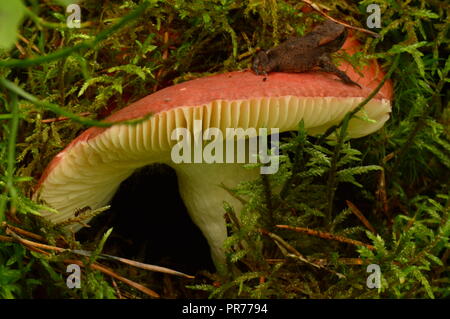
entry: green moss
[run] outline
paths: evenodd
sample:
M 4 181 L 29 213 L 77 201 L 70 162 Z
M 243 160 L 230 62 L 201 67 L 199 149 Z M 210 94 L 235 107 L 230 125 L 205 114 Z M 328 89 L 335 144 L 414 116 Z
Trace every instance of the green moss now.
M 236 193 L 249 197 L 239 226 L 230 218 L 230 237 L 227 243 L 230 273 L 226 279 L 206 273 L 194 281 L 172 279 L 173 295 L 180 297 L 323 298 L 449 298 L 448 264 L 450 152 L 448 75 L 450 68 L 448 6 L 446 1 L 405 1 L 369 0 L 359 1 L 315 1 L 332 16 L 361 27 L 367 17 L 366 6 L 372 3 L 380 4 L 382 15 L 382 28 L 378 39 L 356 32 L 366 49 L 356 57 L 341 56 L 357 66 L 369 58 L 376 58 L 388 70 L 397 56 L 399 63 L 392 75 L 395 86 L 395 98 L 391 120 L 377 134 L 350 142 L 344 136 L 333 143 L 305 136 L 303 128 L 286 136 L 282 142 L 281 167 L 277 175 L 240 186 Z M 30 11 L 18 31 L 22 37 L 10 51 L 0 51 L 0 168 L 0 221 L 6 220 L 45 237 L 53 244 L 65 242 L 68 248 L 81 248 L 73 236 L 35 216 L 42 207 L 31 200 L 32 189 L 48 162 L 81 131 L 98 120 L 140 98 L 169 85 L 213 73 L 248 68 L 253 54 L 260 48 L 266 49 L 295 34 L 303 35 L 321 16 L 314 12 L 304 14 L 302 1 L 264 1 L 190 0 L 150 1 L 143 7 L 143 1 L 110 1 L 102 7 L 97 1 L 83 1 L 82 6 L 82 29 L 68 29 L 65 25 L 65 10 L 62 6 L 30 0 L 25 3 Z M 84 272 L 88 284 L 80 291 L 65 289 L 65 264 L 61 261 L 73 255 L 43 255 L 27 250 L 18 244 L 0 242 L 0 298 L 46 297 L 107 298 L 116 296 L 109 279 L 91 269 Z M 309 227 L 373 244 L 376 248 L 357 247 L 276 228 L 276 224 Z M 114 265 L 117 272 L 160 291 L 168 284 L 160 278 Z M 382 271 L 382 288 L 367 289 L 367 264 L 379 264 Z M 378 233 L 369 233 L 349 209 L 345 201 L 350 201 L 360 209 Z M 73 120 L 43 122 L 68 113 Z M 350 265 L 342 258 L 358 258 L 364 265 Z M 119 286 L 131 296 L 143 296 L 127 286 Z M 84 112 L 91 114 L 82 117 L 72 115 Z M 93 239 L 88 245 L 95 247 L 98 241 Z M 220 280 L 221 286 L 213 285 L 213 280 Z M 232 208 L 227 207 L 229 216 L 233 215 Z M 18 89 L 28 92 L 29 96 L 20 93 Z

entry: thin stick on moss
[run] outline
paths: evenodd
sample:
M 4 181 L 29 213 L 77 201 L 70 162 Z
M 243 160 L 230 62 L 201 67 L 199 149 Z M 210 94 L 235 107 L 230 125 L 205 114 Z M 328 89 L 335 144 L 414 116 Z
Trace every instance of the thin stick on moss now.
M 372 31 L 362 28 L 353 26 L 335 19 L 326 13 L 321 9 L 320 9 L 318 5 L 309 0 L 300 0 L 303 2 L 307 4 L 313 9 L 320 14 L 330 20 L 336 23 L 343 25 L 348 28 L 357 30 L 371 35 L 375 37 L 376 38 L 380 37 L 380 35 Z
M 276 225 L 276 227 L 283 229 L 293 230 L 294 231 L 304 233 L 309 235 L 312 236 L 318 237 L 323 239 L 332 240 L 353 245 L 358 246 L 362 246 L 366 247 L 371 250 L 373 250 L 376 248 L 372 245 L 368 244 L 355 240 L 341 236 L 338 236 L 330 233 L 303 227 L 297 227 L 286 225 Z
M 119 261 L 125 264 L 138 268 L 151 271 L 163 273 L 182 277 L 194 280 L 195 276 L 190 275 L 177 271 L 164 267 L 153 265 L 143 263 L 124 258 L 101 253 L 103 254 L 98 254 L 98 258 L 103 259 L 109 259 Z M 92 254 L 91 252 L 84 250 L 72 250 L 71 252 L 81 255 L 90 257 Z
M 2 224 L 1 222 L 2 227 L 10 228 L 13 231 L 18 234 L 20 234 L 36 240 L 41 241 L 45 241 L 45 238 L 41 236 L 36 234 L 20 228 L 9 224 L 7 222 L 3 222 Z
M 58 117 L 56 118 L 50 118 L 41 120 L 42 123 L 50 123 L 63 121 L 70 120 L 70 118 L 68 117 Z M 76 115 L 82 117 L 93 115 L 93 113 L 89 112 L 83 112 Z
M 92 264 L 88 266 L 95 270 L 97 270 L 105 274 L 123 282 L 136 289 L 154 298 L 160 298 L 160 295 L 154 291 L 142 285 L 131 280 L 121 276 L 117 274 L 112 270 L 104 266 L 97 263 Z M 72 264 L 76 264 L 82 267 L 83 267 L 87 266 L 82 262 L 78 260 L 69 259 L 65 259 L 64 263 Z
M 31 250 L 48 256 L 49 253 L 40 249 L 40 248 L 59 251 L 57 252 L 63 252 L 67 249 L 46 245 L 26 240 L 22 238 L 13 232 L 9 230 L 10 237 L 0 235 L 0 241 L 12 242 L 16 241 Z M 157 298 L 161 297 L 156 292 L 140 284 L 130 280 L 117 274 L 113 271 L 97 263 L 94 263 L 89 265 L 90 268 L 97 270 L 112 277 L 121 281 L 142 292 L 152 297 Z M 67 259 L 63 261 L 64 263 L 75 264 L 84 267 L 85 265 L 81 260 Z
M 337 261 L 339 264 L 350 265 L 363 265 L 368 263 L 368 261 L 361 258 L 338 258 Z M 334 263 L 327 259 L 316 259 L 315 261 L 320 264 L 325 265 L 333 265 Z
M 117 284 L 114 278 L 110 278 L 112 279 L 111 281 L 114 288 L 116 292 L 116 294 L 119 300 L 120 299 L 124 299 L 124 298 L 121 293 Z
M 388 227 L 391 228 L 392 223 L 392 217 L 389 211 L 389 206 L 388 199 L 386 191 L 386 183 L 385 170 L 386 164 L 385 166 L 386 161 L 387 160 L 383 159 L 383 170 L 381 170 L 379 175 L 377 189 L 375 193 L 378 199 L 381 203 L 381 209 L 383 213 L 387 218 Z M 390 153 L 391 156 L 394 153 Z
M 357 206 L 348 200 L 346 200 L 346 203 L 352 213 L 363 223 L 365 227 L 375 234 L 377 233 L 375 229 L 370 223 L 367 219 L 358 208 Z
M 43 249 L 53 251 L 60 253 L 73 253 L 81 256 L 88 257 L 96 256 L 96 258 L 115 260 L 128 265 L 138 268 L 150 271 L 163 273 L 182 277 L 190 279 L 196 278 L 195 277 L 169 268 L 138 262 L 128 259 L 105 254 L 93 252 L 85 250 L 73 249 L 69 249 L 45 244 L 39 243 L 34 241 L 28 240 L 18 235 L 18 233 L 23 232 L 23 230 L 17 231 L 17 228 L 7 225 L 6 232 L 10 237 L 6 236 L 0 236 L 0 241 L 9 242 L 17 242 L 29 248 Z M 47 255 L 48 252 L 40 250 Z M 28 236 L 30 232 L 26 232 Z
M 39 243 L 22 238 L 9 228 L 6 229 L 6 234 L 10 235 L 15 241 L 23 245 L 28 247 L 30 246 L 36 248 L 44 249 L 59 252 L 64 252 L 67 250 L 66 249 L 54 246 Z
M 318 265 L 317 264 L 310 261 L 293 247 L 283 239 L 279 236 L 273 233 L 263 229 L 261 229 L 260 232 L 265 235 L 269 236 L 277 245 L 285 256 L 295 256 L 295 258 L 299 260 L 316 268 L 323 268 L 322 266 Z
M 20 34 L 18 34 L 18 38 L 28 45 L 29 47 L 39 53 L 41 53 L 41 52 L 37 46 L 36 46 L 32 43 L 30 43 L 30 41 Z

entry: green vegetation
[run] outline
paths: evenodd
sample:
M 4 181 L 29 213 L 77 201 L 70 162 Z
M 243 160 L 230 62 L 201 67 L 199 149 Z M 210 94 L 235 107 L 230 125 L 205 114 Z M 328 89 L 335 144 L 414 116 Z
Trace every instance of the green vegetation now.
M 395 96 L 391 118 L 381 130 L 370 136 L 351 141 L 346 138 L 346 120 L 327 134 L 336 133 L 337 138 L 331 142 L 322 137 L 308 137 L 301 122 L 297 131 L 282 137 L 280 159 L 282 164 L 278 173 L 250 183 L 243 183 L 235 191 L 237 195 L 248 199 L 239 223 L 232 208 L 225 205 L 231 234 L 226 244 L 230 271 L 228 278 L 200 271 L 195 279 L 162 278 L 146 271 L 137 271 L 116 263 L 107 264 L 117 273 L 167 296 L 198 298 L 448 298 L 450 294 L 449 244 L 450 116 L 448 83 L 450 66 L 448 1 L 324 0 L 315 2 L 334 17 L 363 28 L 368 4 L 375 3 L 380 5 L 382 26 L 377 39 L 358 31 L 357 35 L 366 50 L 350 62 L 357 65 L 369 58 L 377 58 L 394 82 Z M 89 243 L 80 243 L 73 235 L 39 218 L 38 213 L 44 206 L 31 201 L 33 188 L 48 162 L 87 126 L 111 125 L 101 121 L 105 116 L 155 91 L 175 83 L 214 73 L 248 68 L 257 48 L 268 48 L 292 35 L 307 32 L 313 23 L 323 18 L 315 12 L 303 12 L 304 3 L 296 0 L 228 0 L 108 1 L 103 3 L 87 0 L 81 3 L 81 28 L 67 28 L 66 1 L 14 0 L 0 3 L 0 15 L 9 17 L 0 23 L 0 221 L 31 232 L 36 238 L 15 232 L 4 224 L 0 225 L 0 298 L 86 298 L 149 297 L 139 291 L 89 267 L 99 256 L 110 233 L 98 232 Z M 84 260 L 82 289 L 66 288 L 66 260 Z M 88 249 L 94 253 L 88 258 L 66 251 L 49 250 L 19 243 L 21 238 L 69 249 Z M 368 264 L 379 264 L 382 273 L 380 289 L 369 289 L 366 285 Z M 309 234 L 281 228 L 276 225 L 308 228 Z M 342 239 L 358 240 L 358 245 L 346 243 Z

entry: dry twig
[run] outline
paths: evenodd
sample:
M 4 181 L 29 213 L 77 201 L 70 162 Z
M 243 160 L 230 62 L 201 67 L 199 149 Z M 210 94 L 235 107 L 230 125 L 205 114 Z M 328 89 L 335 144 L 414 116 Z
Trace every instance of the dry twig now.
M 326 232 L 311 229 L 302 227 L 295 227 L 287 225 L 276 225 L 276 227 L 283 229 L 287 229 L 292 230 L 298 232 L 305 233 L 309 235 L 325 239 L 337 241 L 350 244 L 357 246 L 362 246 L 366 247 L 371 250 L 373 250 L 376 248 L 372 245 L 368 244 L 355 240 L 341 236 L 339 236 Z
M 22 229 L 18 227 L 14 226 L 11 225 L 6 222 L 2 222 L 2 227 L 6 227 L 11 229 L 13 231 L 18 234 L 23 235 L 36 240 L 41 241 L 45 241 L 45 238 L 41 236 L 28 231 Z
M 152 297 L 156 298 L 160 298 L 160 295 L 154 291 L 140 284 L 130 280 L 115 273 L 115 272 L 108 268 L 104 266 L 97 263 L 92 263 L 89 267 L 93 269 L 97 270 L 114 278 L 121 281 L 138 290 Z M 68 260 L 64 260 L 64 263 L 72 264 L 76 264 L 82 267 L 86 266 L 84 263 L 79 260 L 67 259 Z
M 375 229 L 366 218 L 358 208 L 351 202 L 347 200 L 346 201 L 347 205 L 352 213 L 357 216 L 359 220 L 363 223 L 365 227 L 375 234 L 377 233 Z
M 5 222 L 1 225 L 5 227 L 7 236 L 0 235 L 0 241 L 9 242 L 18 242 L 28 249 L 40 253 L 49 257 L 50 253 L 46 250 L 54 251 L 60 253 L 66 252 L 73 253 L 83 256 L 91 256 L 92 252 L 84 250 L 73 250 L 49 245 L 40 243 L 25 239 L 18 235 L 19 233 L 35 239 L 39 238 L 44 239 L 40 236 L 29 232 L 8 224 Z M 128 265 L 147 270 L 180 276 L 191 279 L 195 277 L 168 268 L 142 263 L 119 257 L 103 254 L 99 254 L 99 258 L 115 260 L 119 261 Z M 90 268 L 98 270 L 131 286 L 141 291 L 154 298 L 159 298 L 158 294 L 152 290 L 140 284 L 134 282 L 115 273 L 110 269 L 97 263 L 90 264 Z M 73 263 L 81 266 L 85 266 L 83 262 L 79 260 L 74 260 L 70 259 L 63 262 Z
M 50 123 L 64 121 L 71 119 L 67 117 L 59 117 L 55 118 L 44 119 L 40 122 L 45 123 Z M 84 117 L 92 115 L 92 113 L 90 112 L 83 112 L 78 114 L 77 115 L 77 116 Z
M 303 2 L 307 4 L 314 10 L 323 16 L 330 20 L 334 22 L 342 25 L 348 28 L 357 30 L 361 32 L 367 33 L 377 38 L 379 37 L 379 34 L 363 28 L 353 26 L 341 21 L 335 19 L 326 13 L 316 4 L 309 0 L 300 0 Z

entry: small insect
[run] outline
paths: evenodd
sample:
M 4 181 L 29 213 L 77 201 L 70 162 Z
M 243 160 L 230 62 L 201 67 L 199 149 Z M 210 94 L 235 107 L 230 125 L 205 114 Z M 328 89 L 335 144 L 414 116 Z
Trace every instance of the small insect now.
M 86 206 L 82 208 L 77 208 L 74 213 L 74 216 L 77 217 L 91 210 L 91 207 L 90 206 Z

